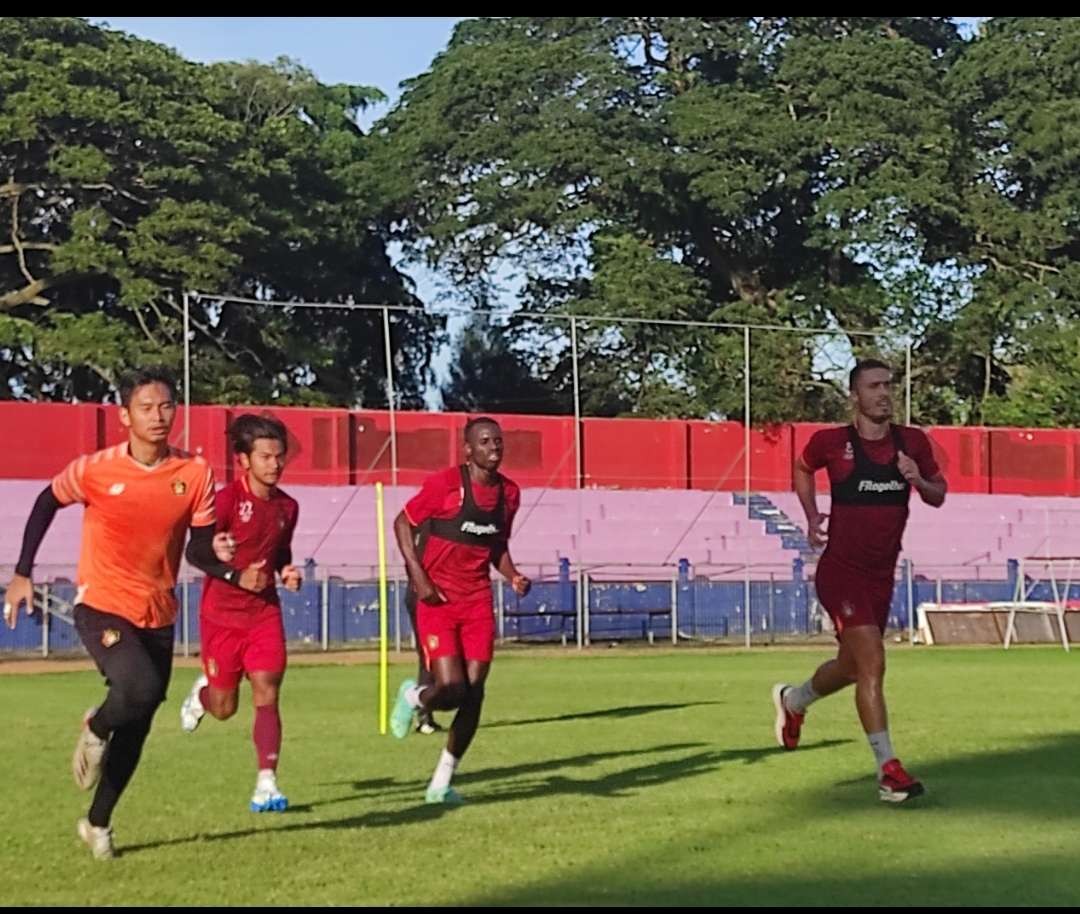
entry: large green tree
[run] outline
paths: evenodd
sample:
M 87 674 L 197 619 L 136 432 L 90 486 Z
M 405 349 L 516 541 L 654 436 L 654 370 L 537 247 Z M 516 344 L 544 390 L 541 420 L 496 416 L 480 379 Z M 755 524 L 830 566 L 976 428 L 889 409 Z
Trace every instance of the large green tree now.
M 1080 52 L 1080 22 L 1074 19 L 1025 17 L 992 20 L 952 66 L 947 84 L 955 119 L 964 135 L 964 153 L 954 174 L 964 211 L 958 235 L 947 238 L 949 249 L 973 277 L 962 307 L 942 316 L 934 342 L 924 361 L 930 382 L 919 389 L 952 388 L 966 406 L 962 420 L 994 424 L 1073 425 L 1080 423 Z
M 184 289 L 261 299 L 396 302 L 415 301 L 386 254 L 385 234 L 376 216 L 381 207 L 357 113 L 382 95 L 367 87 L 320 84 L 308 71 L 288 61 L 203 66 L 189 62 L 167 48 L 75 19 L 0 18 L 0 334 L 2 395 L 95 399 L 109 395 L 121 370 L 150 360 L 178 365 L 183 344 L 180 321 Z M 202 400 L 355 403 L 382 401 L 382 330 L 378 314 L 223 305 L 211 299 L 195 299 L 192 307 L 194 395 Z M 394 324 L 404 401 L 419 402 L 431 333 L 410 333 L 410 320 Z
M 911 317 L 884 278 L 913 256 L 932 266 L 941 235 L 961 218 L 952 172 L 959 137 L 942 87 L 948 64 L 961 39 L 946 19 L 694 19 L 672 18 L 520 18 L 464 22 L 428 72 L 409 83 L 400 104 L 380 125 L 382 172 L 391 183 L 399 234 L 417 255 L 449 272 L 464 289 L 494 281 L 510 270 L 523 283 L 522 303 L 539 310 L 807 327 L 885 328 L 897 334 Z M 598 412 L 698 415 L 742 413 L 742 338 L 738 333 L 590 324 L 582 341 L 583 390 Z M 820 367 L 821 342 L 801 335 L 760 332 L 754 340 L 756 408 L 762 419 L 837 415 L 842 393 Z M 837 344 L 859 350 L 896 347 L 886 333 L 870 346 L 858 335 Z

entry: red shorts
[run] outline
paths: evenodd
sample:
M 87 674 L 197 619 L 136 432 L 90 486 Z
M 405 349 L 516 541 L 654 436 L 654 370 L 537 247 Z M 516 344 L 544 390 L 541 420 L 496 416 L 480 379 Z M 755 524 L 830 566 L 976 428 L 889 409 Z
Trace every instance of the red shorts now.
M 884 635 L 891 609 L 894 586 L 893 577 L 879 577 L 847 569 L 823 559 L 818 564 L 815 579 L 815 586 L 818 600 L 829 614 L 839 639 L 845 629 L 859 626 L 876 625 Z
M 283 625 L 280 614 L 246 628 L 238 628 L 220 625 L 200 616 L 201 654 L 205 673 L 214 688 L 229 691 L 235 689 L 244 675 L 253 672 L 284 673 L 286 666 L 286 649 Z
M 420 603 L 417 609 L 417 636 L 424 654 L 426 665 L 430 669 L 434 660 L 441 657 L 457 656 L 481 662 L 492 662 L 496 629 L 492 599 L 485 595 L 474 599 L 441 604 L 436 606 Z

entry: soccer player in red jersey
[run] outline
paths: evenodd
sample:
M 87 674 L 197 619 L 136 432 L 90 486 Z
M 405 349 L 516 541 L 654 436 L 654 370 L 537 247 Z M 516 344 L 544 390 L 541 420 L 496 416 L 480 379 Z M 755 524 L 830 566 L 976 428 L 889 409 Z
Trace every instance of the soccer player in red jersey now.
M 532 582 L 515 567 L 507 545 L 521 496 L 519 487 L 499 472 L 503 457 L 503 435 L 498 423 L 488 417 L 470 419 L 465 428 L 466 464 L 430 476 L 395 520 L 394 530 L 417 600 L 416 627 L 429 669 L 434 673 L 434 685 L 420 685 L 408 678 L 401 685 L 391 717 L 393 735 L 402 739 L 410 732 L 414 712 L 457 709 L 446 744 L 426 792 L 426 802 L 456 804 L 462 800 L 449 784 L 477 729 L 495 641 L 495 621 L 489 567 L 493 565 L 522 597 L 529 592 Z
M 298 503 L 277 486 L 285 464 L 287 441 L 285 426 L 274 419 L 247 414 L 236 418 L 230 429 L 230 439 L 243 473 L 216 494 L 217 534 L 228 534 L 233 564 L 240 569 L 225 579 L 206 578 L 200 606 L 201 653 L 204 671 L 181 706 L 181 728 L 192 733 L 206 712 L 221 721 L 237 713 L 240 679 L 246 675 L 251 684 L 254 709 L 253 737 L 258 767 L 255 791 L 249 806 L 253 812 L 284 811 L 289 804 L 275 781 L 282 739 L 279 694 L 286 667 L 286 645 L 280 603 L 273 575 L 276 571 L 285 587 L 295 592 L 301 585 L 301 574 L 292 563 L 291 542 L 298 518 Z
M 855 414 L 853 425 L 815 432 L 795 467 L 795 486 L 807 519 L 810 545 L 825 548 L 815 575 L 817 597 L 833 621 L 839 645 L 838 656 L 819 667 L 811 679 L 796 687 L 780 683 L 773 688 L 776 738 L 785 749 L 797 748 L 807 708 L 816 700 L 854 684 L 856 708 L 876 760 L 880 800 L 897 804 L 924 793 L 923 785 L 907 773 L 892 749 L 883 688 L 885 661 L 883 638 L 893 594 L 896 564 L 908 516 L 910 492 L 915 489 L 926 504 L 939 508 L 944 502 L 947 487 L 925 434 L 917 429 L 892 424 L 892 372 L 884 362 L 869 360 L 858 363 L 850 375 L 850 395 Z M 826 467 L 831 484 L 831 517 L 819 513 L 816 500 L 814 472 Z

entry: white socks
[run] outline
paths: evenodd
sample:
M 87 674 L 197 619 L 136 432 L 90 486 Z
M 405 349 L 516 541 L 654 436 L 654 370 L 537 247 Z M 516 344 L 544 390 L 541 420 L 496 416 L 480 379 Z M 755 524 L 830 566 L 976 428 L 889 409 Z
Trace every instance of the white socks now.
M 879 772 L 885 763 L 896 757 L 893 749 L 888 730 L 867 734 L 868 740 L 874 754 Z
M 815 691 L 812 685 L 812 678 L 800 686 L 790 688 L 784 693 L 783 703 L 787 710 L 796 714 L 804 714 L 809 705 L 820 697 Z
M 413 709 L 419 709 L 421 706 L 421 695 L 427 686 L 416 685 L 406 690 L 405 695 L 407 701 Z
M 459 762 L 460 761 L 444 749 L 441 753 L 440 757 L 429 785 L 429 789 L 434 790 L 444 789 L 449 786 L 454 773 Z

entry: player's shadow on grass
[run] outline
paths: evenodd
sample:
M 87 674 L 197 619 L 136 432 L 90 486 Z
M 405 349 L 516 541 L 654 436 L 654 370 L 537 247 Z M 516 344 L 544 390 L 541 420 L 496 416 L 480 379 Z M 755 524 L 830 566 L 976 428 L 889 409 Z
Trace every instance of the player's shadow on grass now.
M 482 724 L 484 729 L 488 729 L 558 722 L 601 719 L 625 719 L 662 711 L 676 710 L 723 704 L 719 701 L 699 701 L 695 702 L 647 704 L 617 707 L 545 717 L 515 720 L 496 721 Z
M 391 811 L 375 811 L 342 819 L 326 821 L 289 821 L 290 815 L 299 809 L 294 807 L 282 814 L 274 814 L 275 822 L 280 815 L 285 824 L 240 829 L 224 832 L 204 833 L 143 843 L 119 848 L 120 857 L 136 854 L 143 851 L 194 843 L 227 841 L 246 838 L 258 834 L 273 834 L 317 830 L 335 830 L 345 828 L 368 828 L 387 827 L 434 820 L 451 811 L 454 807 L 424 804 Z
M 694 749 L 707 749 L 709 744 L 696 742 L 664 744 L 647 748 L 590 753 L 560 758 L 539 760 L 510 766 L 495 766 L 458 775 L 454 782 L 460 786 L 507 781 L 538 774 L 549 774 L 562 769 L 584 767 L 612 760 Z M 337 804 L 367 797 L 409 796 L 416 792 L 417 784 L 413 781 L 400 781 L 387 777 L 357 781 L 331 782 L 325 786 L 350 786 L 354 792 L 348 795 L 312 803 L 311 808 Z M 771 756 L 782 755 L 786 751 L 777 746 L 722 749 L 710 753 L 716 764 L 735 762 L 753 764 Z M 803 744 L 799 751 L 803 752 L 832 748 L 850 743 L 851 739 L 833 739 Z
M 1080 817 L 1080 793 L 1075 789 L 1080 749 L 1080 732 L 1038 737 L 1021 742 L 1012 737 L 1016 747 L 954 756 L 922 763 L 912 758 L 910 772 L 926 785 L 927 795 L 900 808 L 904 810 L 940 810 L 1014 814 L 1049 819 Z M 872 782 L 869 776 L 836 782 L 834 790 L 816 796 L 812 804 L 832 809 L 865 806 L 866 790 Z
M 721 766 L 733 763 L 753 764 L 771 756 L 782 754 L 786 751 L 777 746 L 722 749 L 708 748 L 702 744 L 665 747 L 671 749 L 697 748 L 702 750 L 689 755 L 660 760 L 607 773 L 597 777 L 574 777 L 552 772 L 550 767 L 537 766 L 541 777 L 516 784 L 512 777 L 495 775 L 489 770 L 463 775 L 458 778 L 458 784 L 494 782 L 493 788 L 470 795 L 470 802 L 476 804 L 547 798 L 556 795 L 619 797 L 632 796 L 636 790 L 662 785 L 712 772 Z M 826 740 L 804 745 L 799 751 L 806 752 L 831 748 L 851 742 L 851 740 Z
M 659 785 L 667 785 L 714 771 L 720 765 L 732 762 L 752 763 L 784 751 L 778 747 L 722 749 L 712 749 L 701 743 L 680 743 L 656 746 L 649 749 L 594 753 L 519 765 L 495 767 L 460 776 L 456 782 L 463 787 L 492 784 L 492 788 L 467 795 L 469 806 L 538 799 L 548 802 L 556 796 L 585 796 L 615 798 L 633 796 L 635 791 Z M 386 827 L 434 820 L 454 811 L 454 807 L 422 804 L 395 810 L 380 810 L 328 821 L 288 821 L 290 813 L 284 815 L 285 824 L 176 838 L 123 848 L 125 854 L 186 843 L 227 841 L 247 837 L 258 833 Z M 381 778 L 353 783 L 358 792 L 345 797 L 293 807 L 291 813 L 308 812 L 318 807 L 363 798 L 373 791 L 383 800 L 400 790 L 414 796 L 421 788 L 416 782 L 402 784 L 391 779 Z M 589 766 L 622 758 L 682 752 L 688 750 L 700 751 L 608 772 L 595 777 L 561 774 L 560 769 Z M 851 740 L 830 740 L 806 745 L 802 752 L 831 748 Z
M 582 767 L 610 760 L 666 752 L 702 748 L 704 743 L 674 743 L 645 748 L 589 753 L 559 758 L 552 758 L 515 765 L 491 767 L 475 772 L 461 774 L 456 779 L 456 784 L 467 784 L 487 781 L 508 779 L 565 768 Z M 400 794 L 413 797 L 418 789 L 417 781 L 403 781 L 384 777 L 358 781 L 331 782 L 328 786 L 350 786 L 354 792 L 346 796 L 315 802 L 311 806 L 325 806 L 362 798 L 376 796 L 383 798 Z

